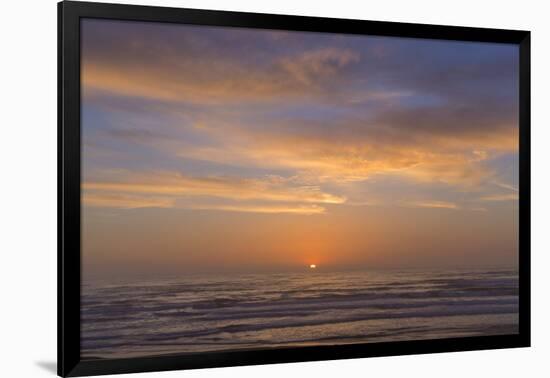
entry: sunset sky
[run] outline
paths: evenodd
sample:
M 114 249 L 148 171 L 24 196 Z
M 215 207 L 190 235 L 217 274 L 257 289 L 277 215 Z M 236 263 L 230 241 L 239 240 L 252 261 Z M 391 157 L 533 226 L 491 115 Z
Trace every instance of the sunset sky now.
M 85 276 L 203 272 L 255 272 L 303 269 L 314 263 L 321 269 L 482 267 L 518 265 L 518 49 L 515 45 L 196 26 L 83 19 L 81 52 L 82 76 L 82 171 L 83 267 Z

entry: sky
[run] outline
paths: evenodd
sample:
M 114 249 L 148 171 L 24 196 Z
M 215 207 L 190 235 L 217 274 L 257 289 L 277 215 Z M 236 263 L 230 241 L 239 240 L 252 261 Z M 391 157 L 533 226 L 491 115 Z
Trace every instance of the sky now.
M 315 263 L 319 269 L 437 269 L 461 267 L 516 267 L 518 258 L 518 54 L 517 45 L 154 23 L 84 19 L 81 26 L 82 231 L 83 272 L 85 276 L 116 276 L 138 274 L 172 274 L 196 272 L 253 272 L 298 270 Z

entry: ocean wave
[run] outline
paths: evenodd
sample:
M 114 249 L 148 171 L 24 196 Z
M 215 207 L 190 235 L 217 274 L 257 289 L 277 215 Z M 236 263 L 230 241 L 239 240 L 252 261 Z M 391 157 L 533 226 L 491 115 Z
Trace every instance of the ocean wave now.
M 508 333 L 517 328 L 518 296 L 517 272 L 510 270 L 484 272 L 404 272 L 300 274 L 252 275 L 232 277 L 197 277 L 175 278 L 145 282 L 118 282 L 86 283 L 82 288 L 82 355 L 108 358 L 129 355 L 148 355 L 194 351 L 282 345 L 309 345 L 368 341 L 412 339 L 428 337 L 446 337 L 479 334 Z

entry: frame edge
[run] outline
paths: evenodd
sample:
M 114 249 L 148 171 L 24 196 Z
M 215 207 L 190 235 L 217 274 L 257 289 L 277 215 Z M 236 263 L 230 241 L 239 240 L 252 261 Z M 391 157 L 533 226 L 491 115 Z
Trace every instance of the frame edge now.
M 58 290 L 57 353 L 58 357 L 57 374 L 63 377 L 70 376 L 80 361 L 80 192 L 80 110 L 79 25 L 81 5 L 74 2 L 62 1 L 57 3 L 58 31 L 58 160 L 58 203 L 57 207 L 58 215 Z
M 526 347 L 531 345 L 531 236 L 531 130 L 531 118 L 530 114 L 531 100 L 530 43 L 530 31 L 525 31 L 519 46 L 519 163 L 519 276 L 519 330 Z

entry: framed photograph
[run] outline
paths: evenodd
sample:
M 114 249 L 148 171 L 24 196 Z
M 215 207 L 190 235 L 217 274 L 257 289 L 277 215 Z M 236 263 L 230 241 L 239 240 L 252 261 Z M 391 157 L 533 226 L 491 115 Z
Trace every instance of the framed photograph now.
M 76 376 L 518 347 L 530 345 L 530 39 L 528 31 L 502 30 L 65 1 L 58 4 L 59 32 L 59 212 L 58 375 Z

